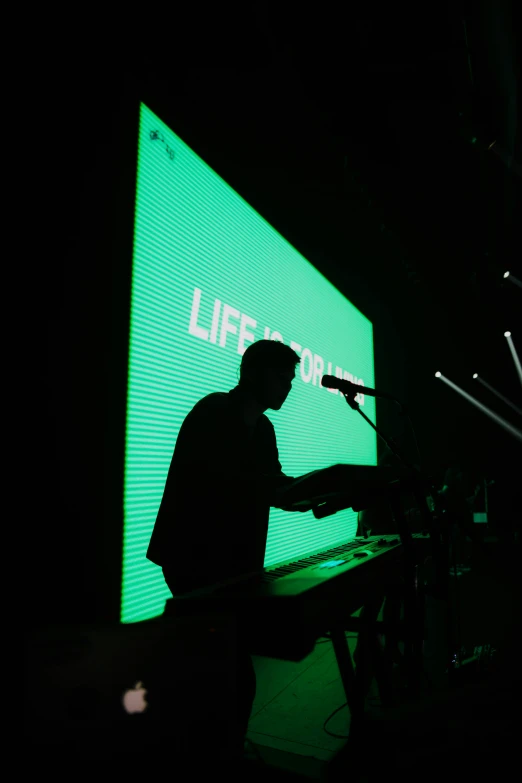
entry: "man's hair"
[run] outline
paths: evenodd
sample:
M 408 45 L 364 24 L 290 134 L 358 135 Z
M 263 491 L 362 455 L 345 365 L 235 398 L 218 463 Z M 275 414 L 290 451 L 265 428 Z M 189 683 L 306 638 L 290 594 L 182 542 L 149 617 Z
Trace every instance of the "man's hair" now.
M 267 369 L 285 370 L 294 370 L 296 365 L 300 363 L 300 358 L 294 350 L 285 344 L 278 341 L 262 339 L 256 342 L 247 347 L 242 357 L 241 364 L 239 370 L 240 375 L 239 379 L 239 383 L 244 385 L 248 377 L 252 377 L 256 378 Z

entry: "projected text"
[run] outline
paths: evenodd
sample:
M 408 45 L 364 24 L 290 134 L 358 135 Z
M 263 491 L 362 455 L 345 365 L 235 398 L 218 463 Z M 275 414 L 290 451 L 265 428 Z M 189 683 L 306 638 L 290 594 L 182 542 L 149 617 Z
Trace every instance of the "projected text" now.
M 203 326 L 200 322 L 200 311 L 203 290 L 195 286 L 193 294 L 188 333 L 196 338 L 210 342 L 224 348 L 232 344 L 239 355 L 243 355 L 248 345 L 261 337 L 261 331 L 258 336 L 254 333 L 258 326 L 258 320 L 215 298 L 210 323 Z M 336 365 L 334 373 L 332 361 L 325 362 L 322 356 L 290 339 L 288 344 L 301 358 L 300 375 L 303 382 L 323 389 L 321 379 L 324 374 L 332 375 L 359 385 L 364 386 L 364 380 Z M 280 332 L 272 330 L 270 326 L 265 326 L 261 338 L 285 342 Z M 356 400 L 359 404 L 364 405 L 364 395 L 358 394 Z M 338 389 L 324 389 L 329 393 L 338 394 Z

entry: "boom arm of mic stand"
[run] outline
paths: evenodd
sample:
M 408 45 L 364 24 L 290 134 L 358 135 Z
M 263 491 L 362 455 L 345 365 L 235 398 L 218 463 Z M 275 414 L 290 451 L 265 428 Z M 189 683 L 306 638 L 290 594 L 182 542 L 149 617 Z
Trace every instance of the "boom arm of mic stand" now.
M 432 484 L 422 474 L 420 469 L 410 464 L 399 451 L 392 439 L 386 437 L 360 409 L 359 405 L 355 400 L 356 392 L 344 395 L 347 404 L 353 409 L 357 411 L 376 432 L 379 437 L 385 442 L 388 447 L 402 463 L 406 467 L 411 471 L 409 479 L 400 481 L 401 487 L 405 489 L 408 485 L 415 495 L 419 508 L 426 522 L 431 537 L 433 530 L 433 518 L 431 513 L 428 508 L 426 500 L 426 488 Z M 402 404 L 395 400 L 403 408 Z
M 422 476 L 420 469 L 409 463 L 400 452 L 391 438 L 387 438 L 360 409 L 359 403 L 355 402 L 356 392 L 344 395 L 347 404 L 353 409 L 357 411 L 376 432 L 379 437 L 383 440 L 392 452 L 411 472 L 411 479 L 413 483 L 411 488 L 416 495 L 419 505 L 420 510 L 426 520 L 428 529 L 430 528 L 432 519 L 431 514 L 427 506 L 425 495 L 420 498 L 420 489 L 423 484 L 425 488 L 432 483 Z M 400 406 L 403 411 L 405 411 L 405 406 L 397 400 L 393 400 Z
M 345 393 L 344 396 L 347 403 L 352 409 L 357 411 L 376 432 L 379 437 L 383 440 L 388 447 L 400 460 L 404 465 L 414 471 L 416 469 L 406 461 L 399 451 L 391 438 L 387 438 L 360 409 L 360 405 L 355 401 L 355 397 L 358 392 Z M 404 406 L 395 399 L 391 398 L 395 402 L 400 405 L 401 410 Z

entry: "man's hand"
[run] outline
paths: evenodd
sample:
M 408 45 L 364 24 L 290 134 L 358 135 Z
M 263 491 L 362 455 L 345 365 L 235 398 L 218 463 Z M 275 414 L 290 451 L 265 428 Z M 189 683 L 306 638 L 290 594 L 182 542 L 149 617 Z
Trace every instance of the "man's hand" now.
M 303 504 L 291 506 L 277 506 L 285 511 L 292 512 L 306 512 L 314 508 L 314 504 Z

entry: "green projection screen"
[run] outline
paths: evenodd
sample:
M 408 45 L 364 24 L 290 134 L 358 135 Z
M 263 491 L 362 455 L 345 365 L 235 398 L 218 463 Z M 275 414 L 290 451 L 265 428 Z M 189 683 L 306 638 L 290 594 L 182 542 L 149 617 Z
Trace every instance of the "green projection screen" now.
M 160 569 L 145 558 L 180 425 L 197 401 L 211 392 L 231 390 L 237 383 L 241 355 L 250 343 L 263 338 L 285 341 L 302 357 L 291 392 L 281 411 L 266 411 L 275 428 L 283 472 L 294 477 L 338 462 L 376 465 L 376 435 L 370 426 L 347 405 L 342 395 L 319 385 L 323 374 L 333 374 L 372 387 L 374 376 L 372 324 L 351 303 L 151 111 L 142 103 L 140 110 L 132 276 L 125 458 L 123 568 L 120 622 L 135 622 L 162 614 L 169 593 Z M 318 521 L 311 512 L 295 514 L 271 508 L 265 566 L 340 544 L 356 535 L 356 513 L 349 509 Z M 375 399 L 358 395 L 362 410 L 375 423 Z

